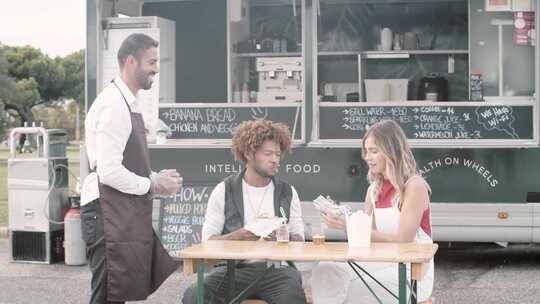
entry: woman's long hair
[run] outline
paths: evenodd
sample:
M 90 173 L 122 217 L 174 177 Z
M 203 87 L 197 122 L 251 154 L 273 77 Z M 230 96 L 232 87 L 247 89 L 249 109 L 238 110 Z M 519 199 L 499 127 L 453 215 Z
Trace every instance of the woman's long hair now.
M 365 160 L 366 151 L 365 146 L 365 142 L 368 137 L 372 137 L 380 153 L 382 153 L 386 161 L 386 174 L 389 181 L 396 190 L 396 196 L 394 201 L 398 201 L 398 206 L 401 210 L 401 197 L 403 197 L 406 183 L 412 176 L 417 175 L 417 169 L 416 162 L 404 133 L 399 124 L 392 120 L 383 120 L 369 127 L 362 141 L 362 156 Z M 383 186 L 383 175 L 374 173 L 368 170 L 368 180 L 371 186 L 375 199 Z

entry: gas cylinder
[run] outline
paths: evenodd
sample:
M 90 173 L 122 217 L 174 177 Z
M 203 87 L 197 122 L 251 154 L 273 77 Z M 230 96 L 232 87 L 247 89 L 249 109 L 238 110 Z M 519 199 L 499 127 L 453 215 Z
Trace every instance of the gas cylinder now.
M 64 218 L 64 226 L 65 230 L 64 232 L 65 264 L 68 265 L 75 265 L 74 266 L 86 264 L 86 245 L 82 238 L 81 222 L 79 202 L 79 197 L 70 197 L 71 206 Z

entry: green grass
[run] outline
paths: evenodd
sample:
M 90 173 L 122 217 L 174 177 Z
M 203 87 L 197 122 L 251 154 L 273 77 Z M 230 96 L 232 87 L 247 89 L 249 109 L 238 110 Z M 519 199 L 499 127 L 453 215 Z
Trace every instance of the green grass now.
M 7 168 L 7 163 L 5 159 L 0 158 L 0 227 L 2 226 L 6 226 L 7 224 Z
M 9 150 L 5 149 L 0 149 L 0 227 L 7 226 L 8 222 L 8 202 L 7 179 L 7 160 L 10 156 Z M 67 148 L 68 167 L 70 171 L 77 177 L 79 176 L 79 150 L 78 146 L 71 146 Z M 69 179 L 69 187 L 70 191 L 74 191 L 76 186 L 76 181 L 74 177 L 70 174 Z

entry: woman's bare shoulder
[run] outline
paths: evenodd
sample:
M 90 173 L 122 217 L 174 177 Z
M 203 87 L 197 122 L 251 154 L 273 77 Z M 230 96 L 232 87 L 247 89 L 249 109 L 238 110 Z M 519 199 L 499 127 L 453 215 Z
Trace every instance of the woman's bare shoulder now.
M 419 175 L 415 175 L 411 177 L 410 177 L 405 186 L 405 192 L 411 191 L 414 192 L 427 192 L 428 194 L 432 193 L 429 185 L 425 179 L 421 176 Z

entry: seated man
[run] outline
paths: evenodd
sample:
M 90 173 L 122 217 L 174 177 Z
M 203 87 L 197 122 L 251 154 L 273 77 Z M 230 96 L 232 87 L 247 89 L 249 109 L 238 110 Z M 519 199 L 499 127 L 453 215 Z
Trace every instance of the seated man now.
M 276 178 L 282 154 L 290 150 L 291 142 L 290 132 L 286 125 L 264 120 L 243 122 L 233 134 L 231 150 L 235 158 L 244 164 L 245 171 L 229 177 L 215 187 L 210 196 L 202 231 L 203 242 L 210 240 L 258 240 L 257 236 L 243 227 L 258 217 L 281 216 L 280 207 L 284 210 L 286 216 L 289 220 L 289 229 L 292 240 L 304 241 L 304 232 L 299 199 L 294 187 Z M 306 301 L 302 286 L 301 274 L 293 267 L 287 266 L 283 265 L 269 271 L 247 295 L 247 298 L 261 299 L 269 303 L 305 303 Z M 204 278 L 205 304 L 213 295 L 214 303 L 224 303 L 228 282 L 222 282 L 226 274 L 227 266 L 221 265 L 213 268 Z M 266 270 L 267 264 L 261 261 L 243 261 L 237 267 L 235 273 L 235 296 L 243 290 Z M 184 294 L 183 303 L 188 304 L 196 303 L 196 286 L 192 285 Z M 274 238 L 275 230 L 271 237 Z

